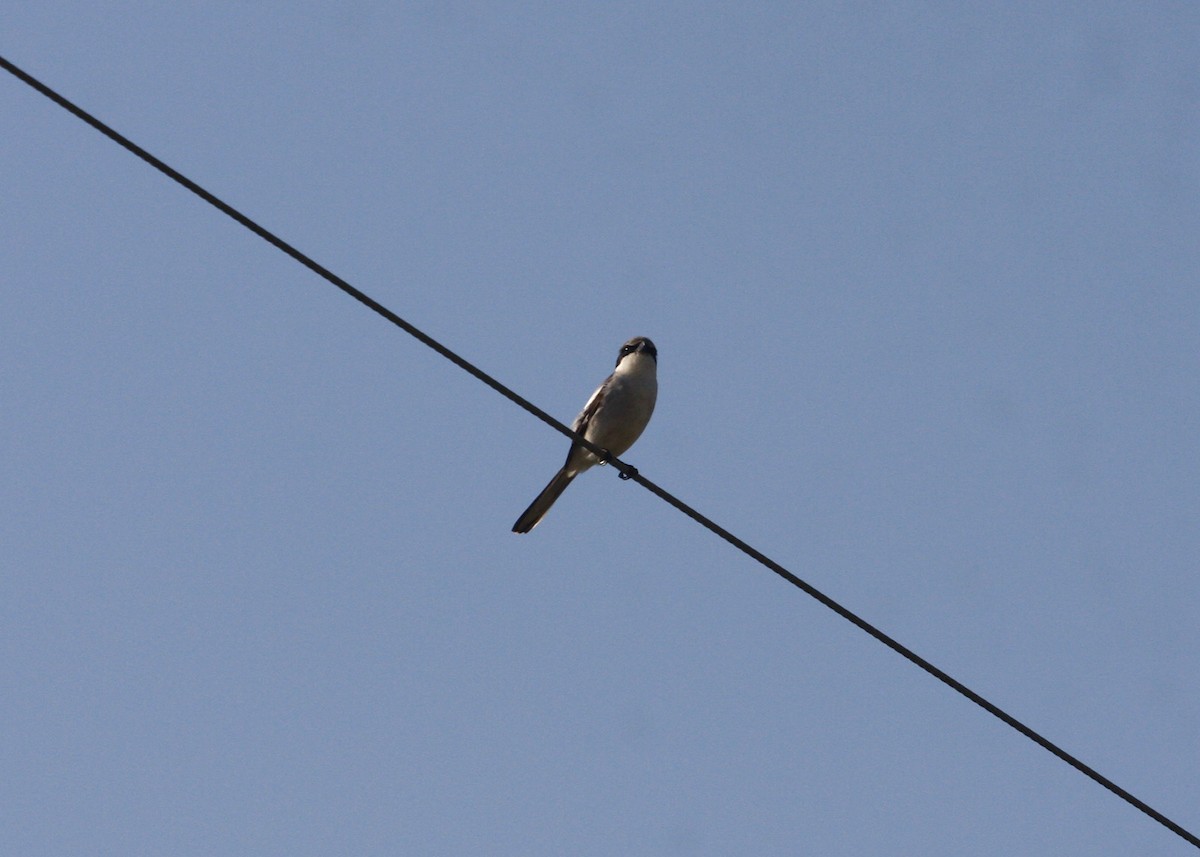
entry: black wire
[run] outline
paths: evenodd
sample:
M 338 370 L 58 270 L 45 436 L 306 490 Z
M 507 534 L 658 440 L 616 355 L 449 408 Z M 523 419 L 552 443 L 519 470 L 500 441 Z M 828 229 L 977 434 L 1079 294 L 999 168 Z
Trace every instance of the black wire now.
M 587 440 L 530 402 L 263 227 L 19 68 L 0 55 L 0 66 L 33 88 L 320 276 L 564 435 L 602 457 L 605 462 L 613 464 L 623 479 L 631 479 L 908 660 L 1199 849 L 1200 838 L 1144 802 L 845 607 L 637 472 L 634 468 Z

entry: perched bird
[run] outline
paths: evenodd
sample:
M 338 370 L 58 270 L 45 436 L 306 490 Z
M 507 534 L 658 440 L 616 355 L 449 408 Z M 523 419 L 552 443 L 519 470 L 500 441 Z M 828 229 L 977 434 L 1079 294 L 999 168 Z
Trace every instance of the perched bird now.
M 658 351 L 649 338 L 635 337 L 622 346 L 613 372 L 594 392 L 572 426 L 573 430 L 594 444 L 617 456 L 627 451 L 643 432 L 653 414 L 657 393 L 656 367 Z M 557 499 L 576 476 L 600 462 L 600 458 L 577 442 L 571 445 L 566 462 L 514 524 L 513 533 L 528 533 L 536 526 Z

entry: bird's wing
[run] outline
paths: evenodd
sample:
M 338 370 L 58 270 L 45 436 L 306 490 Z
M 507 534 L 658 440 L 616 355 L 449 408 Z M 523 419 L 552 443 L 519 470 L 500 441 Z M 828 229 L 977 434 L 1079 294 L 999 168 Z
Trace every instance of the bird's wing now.
M 573 423 L 572 428 L 577 433 L 586 435 L 587 430 L 593 418 L 602 405 L 608 388 L 607 380 L 597 388 Z
M 573 423 L 572 430 L 586 437 L 592 420 L 601 407 L 608 391 L 608 380 L 597 388 Z M 575 473 L 592 465 L 588 461 L 594 462 L 596 457 L 578 443 L 573 441 L 568 451 L 565 468 Z

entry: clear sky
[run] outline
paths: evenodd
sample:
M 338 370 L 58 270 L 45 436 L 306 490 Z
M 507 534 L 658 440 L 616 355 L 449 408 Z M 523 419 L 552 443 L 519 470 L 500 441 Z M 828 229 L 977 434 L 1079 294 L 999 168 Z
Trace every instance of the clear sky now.
M 1191 2 L 1114 3 L 92 3 L 44 1 L 5 9 L 0 52 L 560 418 L 571 420 L 631 335 L 652 336 L 660 351 L 659 410 L 627 461 L 1194 832 L 1200 828 L 1200 5 Z M 565 440 L 8 75 L 0 75 L 0 766 L 0 852 L 15 855 L 1189 855 L 1193 848 L 632 484 L 603 469 L 581 476 L 530 537 L 508 529 L 564 458 Z

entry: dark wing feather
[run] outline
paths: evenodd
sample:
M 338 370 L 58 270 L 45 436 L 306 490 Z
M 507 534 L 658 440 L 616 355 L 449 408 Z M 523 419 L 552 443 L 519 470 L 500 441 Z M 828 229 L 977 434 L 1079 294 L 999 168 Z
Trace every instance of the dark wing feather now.
M 579 434 L 586 436 L 591 421 L 603 403 L 608 387 L 608 380 L 598 387 L 575 420 L 572 425 L 572 430 Z M 567 458 L 567 463 L 570 464 L 572 457 L 581 446 L 576 442 L 572 442 Z

